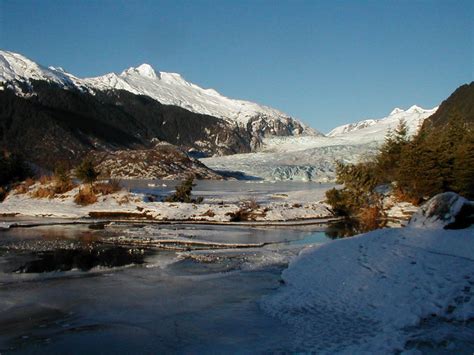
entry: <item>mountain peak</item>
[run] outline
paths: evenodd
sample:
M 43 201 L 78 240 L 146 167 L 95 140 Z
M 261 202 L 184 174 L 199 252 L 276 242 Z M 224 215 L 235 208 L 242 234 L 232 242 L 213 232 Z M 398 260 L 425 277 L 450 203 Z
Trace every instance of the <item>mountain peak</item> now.
M 398 108 L 394 108 L 390 113 L 389 116 L 390 116 L 401 113 L 402 112 L 404 112 L 404 110 L 397 107 Z
M 426 110 L 424 110 L 424 109 L 416 105 L 412 105 L 406 112 L 408 113 L 412 113 L 416 112 L 420 113 Z
M 156 79 L 157 75 L 155 71 L 152 66 L 146 63 L 144 63 L 137 67 L 131 67 L 123 72 L 122 74 L 123 76 L 128 75 L 132 75 L 137 74 L 143 77 L 145 77 L 151 79 Z

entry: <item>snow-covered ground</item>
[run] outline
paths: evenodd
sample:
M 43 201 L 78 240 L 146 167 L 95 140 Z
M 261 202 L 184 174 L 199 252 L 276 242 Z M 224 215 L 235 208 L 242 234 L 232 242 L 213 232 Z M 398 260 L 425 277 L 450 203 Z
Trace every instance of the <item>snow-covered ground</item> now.
M 255 194 L 241 194 L 228 199 L 223 199 L 218 196 L 213 197 L 208 194 L 202 204 L 185 203 L 149 202 L 149 196 L 145 193 L 137 193 L 122 191 L 106 196 L 98 195 L 98 202 L 85 206 L 79 206 L 74 201 L 74 197 L 78 192 L 79 187 L 52 199 L 46 198 L 34 198 L 29 194 L 39 188 L 39 183 L 30 187 L 30 192 L 21 194 L 10 193 L 0 205 L 0 215 L 60 218 L 110 217 L 143 219 L 158 221 L 193 221 L 230 222 L 234 214 L 250 203 L 252 216 L 251 220 L 259 222 L 291 221 L 313 219 L 325 219 L 333 217 L 332 213 L 326 204 L 322 202 L 327 186 L 323 185 L 319 188 L 302 184 L 299 189 L 271 194 L 263 197 Z M 195 196 L 199 196 L 198 191 Z
M 283 273 L 284 284 L 279 291 L 264 298 L 261 305 L 264 310 L 284 322 L 294 331 L 292 351 L 324 353 L 390 353 L 409 349 L 411 344 L 427 344 L 431 346 L 444 348 L 448 351 L 460 352 L 459 343 L 466 341 L 474 347 L 473 333 L 474 303 L 474 229 L 455 230 L 408 228 L 375 231 L 349 239 L 339 240 L 304 250 Z M 433 321 L 437 324 L 432 332 L 422 332 L 423 325 Z M 443 324 L 450 325 L 444 332 Z
M 373 155 L 377 152 L 377 148 L 382 144 L 389 130 L 394 130 L 402 118 L 407 124 L 410 135 L 416 133 L 424 120 L 435 112 L 437 108 L 426 110 L 415 105 L 405 111 L 397 108 L 386 117 L 379 119 L 366 120 L 353 124 L 337 127 L 326 136 L 293 136 L 264 138 L 264 143 L 259 152 L 201 159 L 203 163 L 214 170 L 227 171 L 239 171 L 251 176 L 262 178 L 268 180 L 293 180 L 326 182 L 335 179 L 334 162 L 339 160 L 348 163 L 356 163 Z

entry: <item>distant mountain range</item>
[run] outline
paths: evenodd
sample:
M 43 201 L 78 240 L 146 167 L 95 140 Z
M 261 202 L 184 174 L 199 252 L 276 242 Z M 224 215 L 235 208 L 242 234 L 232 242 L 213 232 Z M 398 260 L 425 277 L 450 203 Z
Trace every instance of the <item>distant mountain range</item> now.
M 370 119 L 364 120 L 354 123 L 344 125 L 337 127 L 327 134 L 328 137 L 336 137 L 351 134 L 347 137 L 356 137 L 360 138 L 365 135 L 370 139 L 375 140 L 383 139 L 388 131 L 389 129 L 395 129 L 401 120 L 404 120 L 411 135 L 415 134 L 421 127 L 425 119 L 433 114 L 437 111 L 438 107 L 430 109 L 424 109 L 418 106 L 414 105 L 406 110 L 398 108 L 393 109 L 388 116 L 378 119 Z
M 148 154 L 145 150 L 155 150 L 159 142 L 166 142 L 194 157 L 214 157 L 200 160 L 212 168 L 228 172 L 236 170 L 252 176 L 277 180 L 307 180 L 328 181 L 334 178 L 334 160 L 354 162 L 372 154 L 383 141 L 388 131 L 395 129 L 401 119 L 407 123 L 410 134 L 414 134 L 421 128 L 440 127 L 456 114 L 468 122 L 474 122 L 474 83 L 461 86 L 438 108 L 424 109 L 415 105 L 405 110 L 396 107 L 386 118 L 367 119 L 337 127 L 325 136 L 295 119 L 273 108 L 246 101 L 230 99 L 211 89 L 204 89 L 187 81 L 175 73 L 157 72 L 148 64 L 132 67 L 119 74 L 111 73 L 93 78 L 79 78 L 59 68 L 42 66 L 19 54 L 0 50 L 0 145 L 3 150 L 18 152 L 37 165 L 51 169 L 60 161 L 75 163 L 88 153 L 110 153 L 107 164 L 111 171 L 119 171 L 122 177 L 128 173 L 112 162 L 114 155 L 132 161 L 134 156 L 158 156 L 162 154 Z M 152 175 L 161 176 L 169 173 L 168 166 L 162 166 Z M 182 168 L 196 166 L 196 162 L 183 160 Z M 212 176 L 211 172 L 198 171 L 201 176 Z M 136 151 L 141 153 L 127 155 L 127 151 Z M 147 171 L 146 164 L 138 170 Z M 184 173 L 177 168 L 176 175 Z
M 199 155 L 220 155 L 249 152 L 259 147 L 264 137 L 292 135 L 319 135 L 316 131 L 297 120 L 277 110 L 250 102 L 230 99 L 211 89 L 205 89 L 186 81 L 178 74 L 161 72 L 157 73 L 147 64 L 125 70 L 119 75 L 113 73 L 98 77 L 81 79 L 59 68 L 45 67 L 19 54 L 0 50 L 0 129 L 1 145 L 4 150 L 17 151 L 23 154 L 34 163 L 49 168 L 59 160 L 75 161 L 91 150 L 147 149 L 153 147 L 157 141 L 166 141 L 186 151 L 192 151 Z
M 342 161 L 348 163 L 354 163 L 367 158 L 374 154 L 383 142 L 388 132 L 395 129 L 401 120 L 405 120 L 410 135 L 415 134 L 422 126 L 424 121 L 436 112 L 438 108 L 426 109 L 417 106 L 413 106 L 406 110 L 395 108 L 387 117 L 363 120 L 355 123 L 343 125 L 334 129 L 326 136 L 315 136 L 271 137 L 265 138 L 259 152 L 248 154 L 239 154 L 228 157 L 213 157 L 200 160 L 206 165 L 213 169 L 221 171 L 240 171 L 247 175 L 270 180 L 286 180 L 317 181 L 324 182 L 333 181 L 335 177 L 335 161 Z

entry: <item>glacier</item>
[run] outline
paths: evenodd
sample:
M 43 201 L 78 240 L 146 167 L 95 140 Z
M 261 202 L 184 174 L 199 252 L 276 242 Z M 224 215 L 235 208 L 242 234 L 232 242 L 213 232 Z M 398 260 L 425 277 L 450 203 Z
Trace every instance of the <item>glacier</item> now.
M 395 108 L 388 116 L 377 119 L 369 119 L 335 128 L 325 136 L 303 136 L 269 137 L 265 138 L 258 152 L 253 153 L 219 157 L 213 157 L 201 159 L 204 164 L 215 170 L 231 172 L 240 171 L 246 175 L 267 180 L 286 180 L 328 182 L 335 181 L 335 161 L 341 161 L 345 163 L 356 163 L 370 158 L 375 154 L 389 132 L 395 130 L 401 119 L 406 122 L 409 135 L 414 135 L 419 129 L 425 119 L 435 113 L 438 107 L 427 110 L 415 105 L 406 110 Z

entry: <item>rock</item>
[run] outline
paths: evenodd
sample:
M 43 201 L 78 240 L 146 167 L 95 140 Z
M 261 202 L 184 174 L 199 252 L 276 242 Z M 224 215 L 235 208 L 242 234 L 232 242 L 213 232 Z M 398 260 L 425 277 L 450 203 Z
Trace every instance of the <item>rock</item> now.
M 106 177 L 122 179 L 154 179 L 177 180 L 184 180 L 190 173 L 198 179 L 220 180 L 224 178 L 218 173 L 207 167 L 196 159 L 190 157 L 177 147 L 167 143 L 161 143 L 150 149 L 122 150 L 118 150 L 106 153 L 100 152 L 96 154 L 96 160 L 99 162 L 96 168 Z
M 473 224 L 474 224 L 474 202 L 471 202 L 457 194 L 453 192 L 447 192 L 436 195 L 420 207 L 417 212 L 413 215 L 408 224 L 408 227 L 418 228 L 447 229 L 459 229 L 466 228 Z

